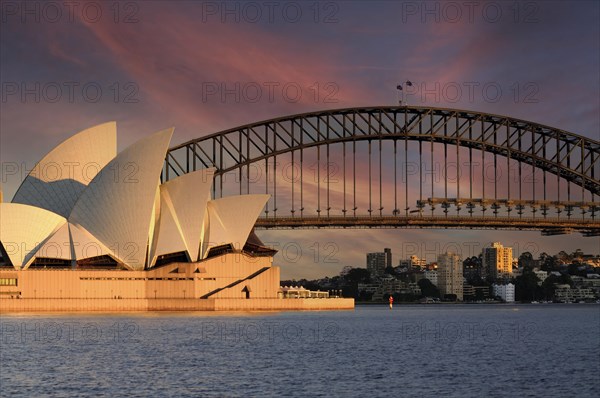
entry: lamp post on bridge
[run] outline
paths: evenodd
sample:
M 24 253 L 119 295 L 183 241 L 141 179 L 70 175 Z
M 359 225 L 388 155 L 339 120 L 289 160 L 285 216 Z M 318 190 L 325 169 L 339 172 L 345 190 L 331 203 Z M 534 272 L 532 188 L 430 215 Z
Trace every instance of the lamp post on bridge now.
M 413 86 L 412 81 L 408 80 L 398 85 L 397 84 L 396 88 L 398 91 L 398 101 L 399 105 L 401 105 L 408 106 L 408 105 L 404 100 L 404 89 L 403 85 L 408 86 L 406 87 L 411 87 Z

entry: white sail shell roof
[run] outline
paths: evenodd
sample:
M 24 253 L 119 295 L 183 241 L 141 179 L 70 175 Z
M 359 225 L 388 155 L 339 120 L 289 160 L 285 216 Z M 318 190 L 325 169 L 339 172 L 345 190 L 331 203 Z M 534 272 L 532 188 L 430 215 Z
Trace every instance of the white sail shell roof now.
M 148 240 L 149 244 L 147 260 L 147 268 L 151 267 L 153 264 L 152 260 L 154 253 L 154 249 L 156 245 L 156 240 L 158 237 L 158 223 L 160 219 L 161 199 L 160 188 L 160 184 L 156 190 L 149 232 Z
M 74 256 L 72 248 L 72 243 L 68 223 L 64 223 L 59 229 L 50 236 L 35 254 L 35 258 L 50 258 L 66 260 L 73 260 Z
M 49 258 L 67 260 L 73 261 L 102 256 L 108 256 L 116 258 L 113 252 L 83 228 L 79 227 L 67 222 L 49 237 L 36 253 L 34 258 Z
M 269 199 L 271 195 L 261 194 L 255 194 L 226 197 L 208 202 L 209 224 L 206 248 L 204 255 L 205 257 L 210 248 L 226 244 L 231 244 L 237 249 L 242 249 L 245 244 L 252 229 L 257 219 L 265 205 Z
M 117 259 L 132 269 L 141 270 L 145 268 L 145 260 L 155 204 L 155 196 L 159 181 L 165 155 L 173 132 L 172 128 L 156 133 L 140 140 L 123 151 L 104 168 L 89 185 L 77 201 L 69 218 L 70 223 L 84 228 L 107 247 L 111 248 Z
M 11 262 L 16 269 L 26 269 L 35 259 L 35 254 L 50 236 L 67 222 L 65 218 L 55 213 L 44 209 L 22 204 L 10 203 L 0 203 L 0 240 Z
M 210 191 L 212 186 L 214 173 L 217 169 L 211 168 L 189 173 L 178 177 L 162 185 L 163 190 L 169 198 L 171 202 L 191 260 L 198 261 L 200 247 L 203 236 L 203 227 L 206 214 L 206 210 L 207 204 L 210 198 Z
M 180 224 L 173 208 L 172 202 L 161 185 L 161 196 L 160 215 L 157 229 L 155 232 L 155 239 L 152 248 L 150 257 L 149 266 L 154 266 L 158 257 L 162 255 L 173 253 L 182 252 L 187 250 Z
M 105 256 L 109 256 L 117 260 L 117 257 L 112 250 L 107 247 L 81 226 L 77 226 L 69 223 L 69 228 L 71 237 L 73 253 L 75 260 L 79 260 L 96 257 Z
M 210 168 L 185 174 L 165 183 L 160 186 L 161 198 L 159 225 L 156 233 L 157 237 L 153 245 L 151 266 L 159 256 L 171 253 L 186 251 L 190 260 L 194 261 L 198 260 L 201 245 L 204 234 L 204 227 L 207 216 L 206 206 L 210 198 L 210 191 L 216 169 Z
M 140 140 L 116 156 L 116 123 L 111 122 L 85 130 L 65 141 L 42 159 L 21 185 L 12 203 L 2 203 L 0 215 L 0 239 L 15 269 L 26 269 L 37 257 L 60 259 L 72 262 L 100 256 L 108 256 L 134 270 L 141 270 L 154 265 L 160 256 L 184 251 L 191 262 L 204 259 L 210 248 L 230 244 L 239 249 L 243 248 L 260 213 L 269 199 L 270 195 L 248 195 L 228 197 L 210 201 L 210 194 L 216 169 L 206 169 L 182 175 L 161 185 L 160 176 L 173 129 L 163 130 Z M 53 175 L 48 175 L 47 170 L 55 170 Z
M 31 205 L 51 211 L 64 217 L 68 217 L 79 196 L 100 170 L 116 156 L 116 122 L 108 122 L 82 131 L 66 140 L 56 147 L 39 161 L 22 183 L 14 196 L 12 202 Z

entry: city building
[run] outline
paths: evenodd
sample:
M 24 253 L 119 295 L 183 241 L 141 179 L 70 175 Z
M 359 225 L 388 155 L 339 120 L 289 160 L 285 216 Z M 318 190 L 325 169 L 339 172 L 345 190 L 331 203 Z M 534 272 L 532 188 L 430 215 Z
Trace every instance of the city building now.
M 493 297 L 499 297 L 505 302 L 515 302 L 515 287 L 511 282 L 506 284 L 492 284 Z
M 411 255 L 410 258 L 402 260 L 399 261 L 399 266 L 403 268 L 405 268 L 426 267 L 427 263 L 426 259 L 422 259 L 415 255 Z
M 366 267 L 372 276 L 379 276 L 383 274 L 385 269 L 385 253 L 377 252 L 367 253 L 366 258 Z
M 368 253 L 366 257 L 366 262 L 367 270 L 374 276 L 381 276 L 384 274 L 387 267 L 391 267 L 392 263 L 392 256 L 391 249 L 385 247 L 384 252 L 380 252 Z
M 372 283 L 366 284 L 362 283 L 358 283 L 357 286 L 358 290 L 373 294 L 375 293 L 382 288 L 382 284 L 380 283 Z
M 479 257 L 472 257 L 463 261 L 463 275 L 467 280 L 472 281 L 476 279 L 482 275 L 481 266 L 481 262 Z
M 382 278 L 376 283 L 365 284 L 359 283 L 357 287 L 359 291 L 361 291 L 372 294 L 372 301 L 379 301 L 383 299 L 384 295 L 402 294 L 405 295 L 421 296 L 421 290 L 416 282 L 405 282 L 392 278 Z
M 475 295 L 476 297 L 480 297 L 484 299 L 489 299 L 490 297 L 490 287 L 488 286 L 474 286 Z
M 468 284 L 463 281 L 463 300 L 467 300 L 468 299 L 472 300 L 475 299 L 475 291 L 474 286 Z
M 410 260 L 410 265 L 413 267 L 426 267 L 427 263 L 426 259 L 424 258 L 419 258 L 419 257 L 415 255 L 411 255 Z
M 437 287 L 438 285 L 438 271 L 436 270 L 425 270 L 423 274 L 425 279 L 428 279 L 431 283 Z
M 576 286 L 578 287 L 591 288 L 596 298 L 600 299 L 600 275 L 598 274 L 587 274 L 586 277 L 582 281 L 580 286 Z
M 488 277 L 493 279 L 511 277 L 512 273 L 513 263 L 512 248 L 504 246 L 498 242 L 494 242 L 491 246 L 483 249 L 482 254 L 482 270 L 484 278 Z
M 325 291 L 312 291 L 305 288 L 301 286 L 282 286 L 281 289 L 281 293 L 283 298 L 329 298 L 329 292 Z
M 600 267 L 600 255 L 584 254 L 583 254 L 581 258 L 581 259 L 584 264 L 588 264 L 593 267 Z
M 386 257 L 385 262 L 386 260 L 386 268 L 388 267 L 392 267 L 392 253 L 390 248 L 384 248 L 384 252 Z
M 4 263 L 0 270 L 0 308 L 4 310 L 151 309 L 216 309 L 215 299 L 277 299 L 282 297 L 279 281 L 279 268 L 271 265 L 275 250 L 265 247 L 253 231 L 254 224 L 269 199 L 269 195 L 243 195 L 211 199 L 214 168 L 198 170 L 161 183 L 161 174 L 173 129 L 163 130 L 142 139 L 116 154 L 116 123 L 112 122 L 87 129 L 66 140 L 45 156 L 24 179 L 10 203 L 0 203 L 0 246 Z M 256 306 L 265 309 L 282 307 L 281 302 L 261 301 Z M 232 300 L 233 308 L 254 308 L 250 302 L 238 305 Z M 164 299 L 189 301 L 147 301 Z M 201 304 L 197 299 L 213 300 Z
M 463 301 L 463 278 L 462 261 L 458 255 L 453 253 L 446 253 L 438 255 L 438 273 L 437 277 L 438 281 L 438 287 L 442 296 L 449 295 L 456 295 L 457 300 Z
M 576 287 L 572 288 L 567 284 L 557 284 L 555 291 L 555 300 L 564 303 L 590 300 L 595 300 L 596 296 L 592 288 L 586 287 Z

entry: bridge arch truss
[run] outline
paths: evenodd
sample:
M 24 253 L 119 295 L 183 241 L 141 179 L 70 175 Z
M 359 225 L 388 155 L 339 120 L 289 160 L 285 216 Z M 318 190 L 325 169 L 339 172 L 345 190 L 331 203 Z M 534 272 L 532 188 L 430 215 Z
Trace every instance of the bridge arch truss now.
M 596 217 L 600 205 L 596 200 L 600 192 L 600 142 L 562 130 L 532 122 L 493 114 L 453 109 L 396 106 L 340 109 L 293 115 L 245 125 L 193 140 L 170 149 L 165 162 L 163 181 L 202 168 L 213 167 L 217 168 L 213 197 L 249 193 L 268 193 L 273 196 L 257 226 L 263 228 L 374 227 L 506 228 L 541 230 L 548 235 L 579 230 L 587 236 L 597 236 L 600 230 Z M 308 182 L 306 163 L 317 162 Z M 257 184 L 255 170 L 261 164 L 261 182 Z M 449 177 L 449 168 L 456 168 L 454 178 Z M 332 167 L 339 178 L 332 182 Z M 491 168 L 493 177 L 485 175 Z M 436 172 L 444 177 L 434 179 Z

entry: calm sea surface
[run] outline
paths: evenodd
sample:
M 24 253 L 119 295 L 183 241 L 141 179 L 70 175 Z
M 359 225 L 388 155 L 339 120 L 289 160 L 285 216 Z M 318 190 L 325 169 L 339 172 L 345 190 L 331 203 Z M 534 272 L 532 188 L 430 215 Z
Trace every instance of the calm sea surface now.
M 1 397 L 80 396 L 140 397 L 159 396 L 302 396 L 381 397 L 470 396 L 600 397 L 600 305 L 539 305 L 396 305 L 392 311 L 383 306 L 358 306 L 355 311 L 332 312 L 233 313 L 221 314 L 160 313 L 125 315 L 3 315 L 0 319 L 0 393 Z

